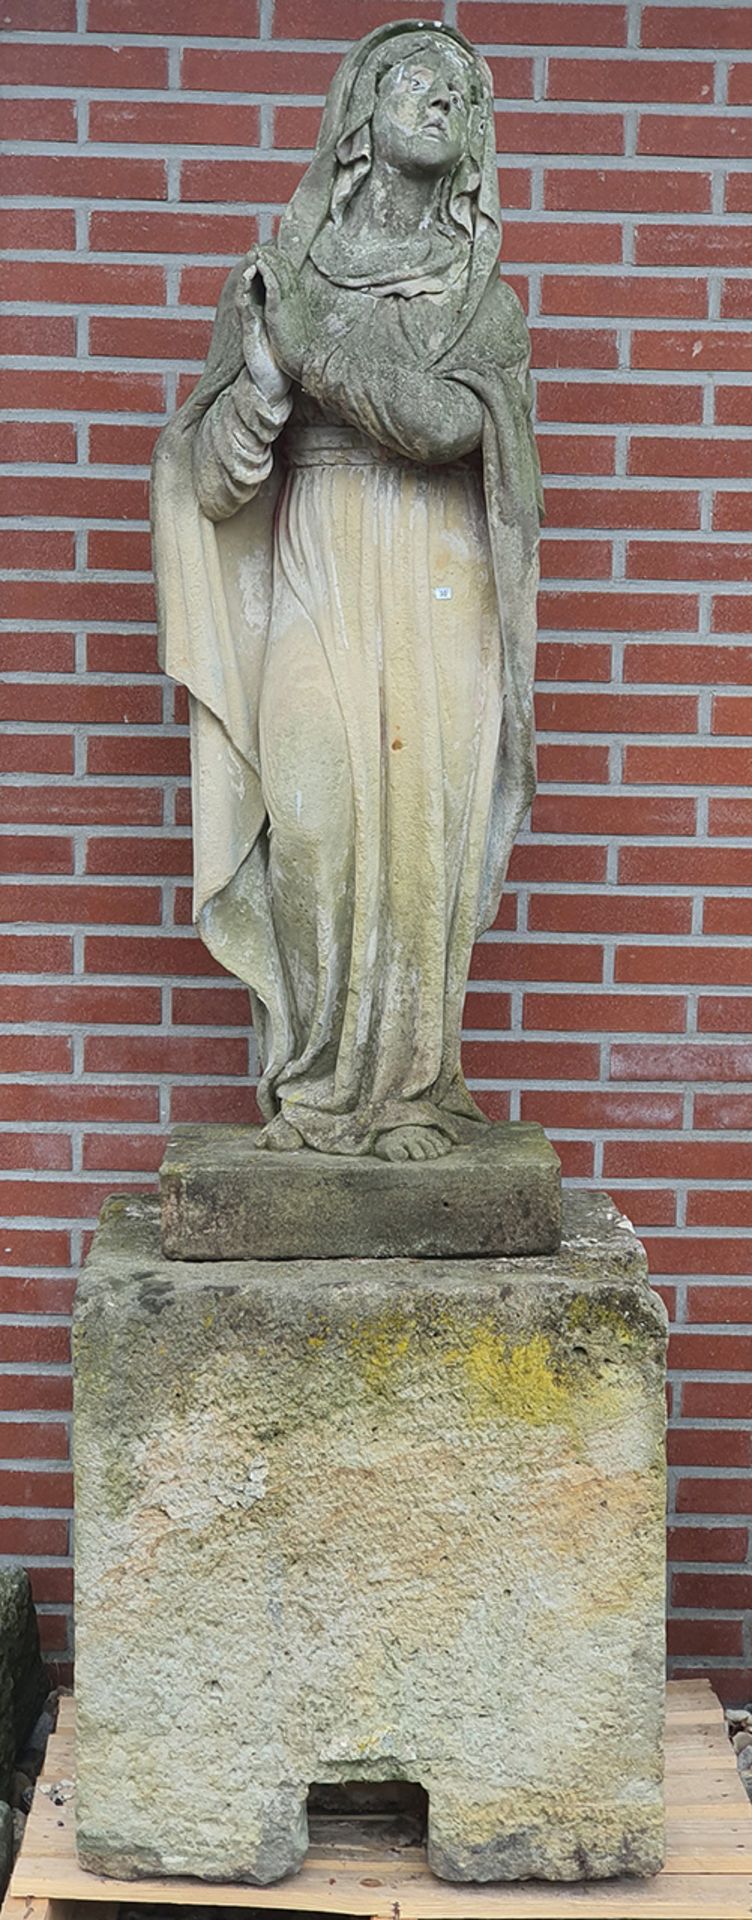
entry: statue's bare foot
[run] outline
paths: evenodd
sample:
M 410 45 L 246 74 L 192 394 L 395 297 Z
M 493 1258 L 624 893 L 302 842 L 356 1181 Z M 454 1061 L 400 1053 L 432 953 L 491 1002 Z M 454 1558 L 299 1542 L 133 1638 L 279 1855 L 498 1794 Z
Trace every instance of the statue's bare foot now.
M 440 1132 L 434 1128 L 416 1124 L 394 1128 L 382 1134 L 376 1142 L 375 1153 L 388 1161 L 425 1160 L 441 1157 L 451 1151 L 451 1142 Z
M 288 1152 L 298 1150 L 304 1146 L 303 1135 L 280 1114 L 264 1127 L 256 1143 L 257 1149 L 262 1149 Z

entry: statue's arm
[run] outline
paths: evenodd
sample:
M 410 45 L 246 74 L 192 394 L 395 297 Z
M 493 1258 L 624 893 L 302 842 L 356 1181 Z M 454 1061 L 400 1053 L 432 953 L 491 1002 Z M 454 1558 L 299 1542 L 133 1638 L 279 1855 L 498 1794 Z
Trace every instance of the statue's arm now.
M 313 398 L 390 450 L 422 463 L 451 463 L 475 449 L 481 441 L 483 419 L 482 405 L 474 393 L 440 374 L 389 356 L 376 354 L 365 340 L 359 350 L 352 337 L 337 347 L 315 348 L 305 357 L 300 383 Z
M 244 367 L 235 380 L 223 390 L 204 415 L 194 437 L 192 463 L 194 485 L 199 505 L 208 518 L 217 522 L 229 517 L 254 495 L 270 474 L 273 462 L 272 446 L 290 414 L 291 400 L 287 393 L 276 399 L 265 397 Z

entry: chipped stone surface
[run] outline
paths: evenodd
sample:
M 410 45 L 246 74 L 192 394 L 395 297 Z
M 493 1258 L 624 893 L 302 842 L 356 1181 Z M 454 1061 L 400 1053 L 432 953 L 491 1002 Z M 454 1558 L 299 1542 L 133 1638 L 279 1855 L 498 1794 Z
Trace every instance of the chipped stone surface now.
M 540 1125 L 533 1123 L 484 1124 L 465 1122 L 463 1143 L 445 1158 L 387 1165 L 375 1156 L 349 1157 L 303 1150 L 290 1155 L 257 1151 L 260 1129 L 246 1126 L 181 1125 L 172 1132 L 160 1173 L 163 1252 L 172 1259 L 206 1259 L 516 1255 L 554 1252 L 561 1237 L 561 1176 L 559 1159 Z
M 109 1203 L 78 1294 L 75 1331 L 79 1758 L 78 1839 L 84 1865 L 123 1875 L 174 1874 L 265 1883 L 296 1869 L 307 1847 L 306 1796 L 310 1782 L 413 1780 L 429 1792 L 429 1861 L 447 1879 L 570 1878 L 655 1871 L 661 1864 L 664 1514 L 663 1411 L 665 1312 L 648 1287 L 641 1244 L 604 1195 L 566 1196 L 562 1252 L 530 1260 L 181 1263 L 161 1258 L 157 1202 L 122 1200 Z M 550 1729 L 556 1727 L 556 1775 L 551 1775 Z

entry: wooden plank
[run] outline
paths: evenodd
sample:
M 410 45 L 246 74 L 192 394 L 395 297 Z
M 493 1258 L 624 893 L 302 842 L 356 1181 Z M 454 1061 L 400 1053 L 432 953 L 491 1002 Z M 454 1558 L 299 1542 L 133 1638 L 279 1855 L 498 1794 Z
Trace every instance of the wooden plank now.
M 677 1683 L 668 1691 L 667 1788 L 667 1862 L 655 1881 L 622 1880 L 549 1886 L 539 1883 L 467 1887 L 444 1884 L 430 1875 L 422 1848 L 398 1849 L 384 1841 L 377 1848 L 372 1830 L 317 1822 L 304 1867 L 296 1877 L 265 1889 L 181 1880 L 119 1881 L 83 1872 L 76 1859 L 72 1791 L 74 1772 L 74 1713 L 72 1700 L 62 1700 L 57 1732 L 51 1738 L 13 1880 L 7 1920 L 114 1920 L 117 1903 L 251 1908 L 273 1912 L 366 1916 L 368 1920 L 565 1920 L 583 1914 L 597 1920 L 752 1920 L 752 1815 L 723 1726 L 720 1708 L 707 1682 Z M 338 1845 L 321 1836 L 338 1833 Z

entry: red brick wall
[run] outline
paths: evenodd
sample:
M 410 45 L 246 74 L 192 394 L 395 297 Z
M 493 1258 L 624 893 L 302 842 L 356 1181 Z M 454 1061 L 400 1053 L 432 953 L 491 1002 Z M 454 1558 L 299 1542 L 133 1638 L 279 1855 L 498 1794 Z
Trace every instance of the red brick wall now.
M 750 978 L 752 800 L 743 791 L 752 721 L 752 639 L 746 587 L 750 558 L 752 6 L 458 0 L 444 11 L 488 52 L 496 77 L 506 272 L 529 305 L 548 505 L 539 669 L 540 795 L 516 853 L 499 926 L 478 949 L 467 1013 L 466 1069 L 492 1112 L 543 1120 L 572 1179 L 609 1188 L 637 1223 L 673 1317 L 670 1646 L 675 1671 L 707 1670 L 729 1699 L 751 1694 L 752 1334 L 745 1329 L 752 1206 L 752 1054 Z M 197 375 L 225 267 L 261 233 L 300 176 L 337 57 L 352 36 L 409 10 L 406 0 L 94 0 L 5 0 L 2 256 L 5 436 L 1 476 L 6 781 L 2 793 L 6 983 L 0 990 L 2 1257 L 2 1549 L 31 1565 L 50 1655 L 65 1661 L 69 1643 L 68 1316 L 75 1272 L 105 1192 L 152 1185 L 170 1120 L 252 1119 L 245 993 L 212 963 L 190 928 L 188 755 L 183 695 L 157 675 L 147 527 L 146 467 L 158 425 Z

